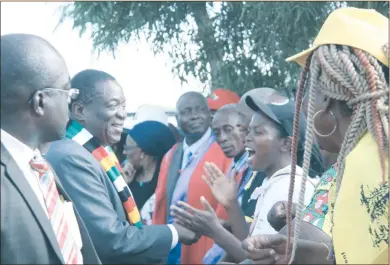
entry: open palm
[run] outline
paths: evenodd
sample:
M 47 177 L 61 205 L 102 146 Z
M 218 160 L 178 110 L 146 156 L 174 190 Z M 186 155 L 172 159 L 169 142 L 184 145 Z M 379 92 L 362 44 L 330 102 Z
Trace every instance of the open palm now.
M 237 187 L 235 178 L 228 179 L 216 165 L 212 163 L 206 162 L 204 168 L 206 174 L 202 176 L 203 180 L 207 183 L 211 190 L 214 196 L 218 201 L 221 204 L 225 207 L 228 207 L 233 202 L 237 200 Z

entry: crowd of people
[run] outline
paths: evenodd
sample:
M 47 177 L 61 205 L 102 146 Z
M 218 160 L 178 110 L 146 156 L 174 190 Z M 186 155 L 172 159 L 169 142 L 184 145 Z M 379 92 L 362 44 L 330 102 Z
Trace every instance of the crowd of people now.
M 388 176 L 388 109 L 389 87 L 388 18 L 372 10 L 352 8 L 341 8 L 332 12 L 322 26 L 311 48 L 287 59 L 303 67 L 294 100 L 271 88 L 252 89 L 240 97 L 227 89 L 215 89 L 208 98 L 197 92 L 185 92 L 176 103 L 177 126 L 168 123 L 164 113 L 142 117 L 133 128 L 124 128 L 126 114 L 126 99 L 122 87 L 112 75 L 100 70 L 86 69 L 70 77 L 64 59 L 52 45 L 40 37 L 28 34 L 9 34 L 1 36 L 1 264 L 198 264 L 388 264 L 389 225 L 388 220 L 389 193 Z

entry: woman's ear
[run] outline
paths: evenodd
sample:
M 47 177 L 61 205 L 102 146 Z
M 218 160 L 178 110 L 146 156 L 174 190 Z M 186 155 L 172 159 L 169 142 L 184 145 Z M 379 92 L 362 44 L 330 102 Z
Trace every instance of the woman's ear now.
M 293 137 L 288 136 L 290 137 L 286 137 L 282 139 L 282 143 L 281 150 L 284 152 L 291 152 L 292 138 Z

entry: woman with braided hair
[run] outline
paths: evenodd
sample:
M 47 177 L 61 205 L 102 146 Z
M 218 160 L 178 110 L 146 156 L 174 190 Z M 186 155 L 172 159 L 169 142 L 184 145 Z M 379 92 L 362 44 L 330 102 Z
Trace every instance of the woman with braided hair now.
M 341 8 L 331 13 L 320 30 L 312 48 L 288 59 L 305 66 L 298 86 L 296 107 L 299 114 L 305 89 L 308 101 L 307 130 L 303 168 L 304 173 L 303 182 L 307 176 L 310 163 L 311 144 L 316 140 L 323 149 L 329 152 L 338 153 L 336 184 L 330 187 L 329 196 L 332 200 L 328 203 L 333 245 L 310 242 L 299 239 L 303 206 L 304 185 L 302 185 L 299 202 L 297 206 L 294 232 L 290 213 L 292 207 L 291 198 L 294 182 L 290 186 L 290 195 L 287 212 L 288 236 L 261 236 L 247 240 L 243 247 L 250 252 L 248 257 L 261 262 L 262 256 L 258 249 L 272 249 L 281 262 L 307 263 L 374 264 L 388 264 L 388 248 L 389 240 L 388 209 L 389 196 L 388 175 L 388 107 L 389 83 L 388 72 L 389 58 L 384 49 L 388 41 L 388 19 L 375 11 L 353 8 Z M 295 128 L 299 126 L 298 114 L 294 120 Z M 292 150 L 293 154 L 297 150 L 293 141 Z

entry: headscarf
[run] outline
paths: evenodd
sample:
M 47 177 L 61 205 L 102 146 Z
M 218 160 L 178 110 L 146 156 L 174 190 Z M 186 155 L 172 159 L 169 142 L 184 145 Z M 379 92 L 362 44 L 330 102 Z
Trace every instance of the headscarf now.
M 139 148 L 146 154 L 155 157 L 160 157 L 164 156 L 167 151 L 176 143 L 175 138 L 169 127 L 159 122 L 155 121 L 145 121 L 135 125 L 128 133 L 136 143 Z

